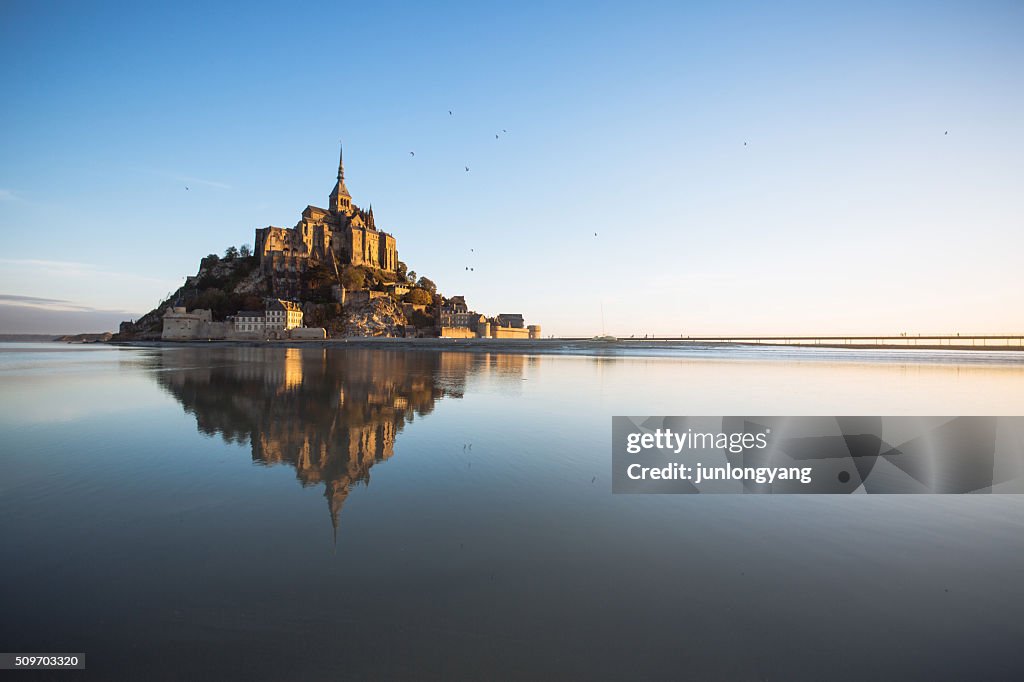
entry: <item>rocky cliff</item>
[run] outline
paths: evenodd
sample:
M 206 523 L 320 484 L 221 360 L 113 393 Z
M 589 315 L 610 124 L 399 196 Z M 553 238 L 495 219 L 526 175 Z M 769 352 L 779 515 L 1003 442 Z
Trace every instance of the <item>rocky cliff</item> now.
M 210 256 L 202 259 L 198 272 L 156 308 L 137 320 L 123 322 L 113 340 L 155 340 L 161 337 L 164 315 L 168 308 L 182 305 L 190 310 L 198 308 L 210 309 L 214 320 L 222 320 L 240 310 L 262 310 L 272 288 L 270 278 L 261 271 L 255 257 L 220 258 Z M 331 337 L 382 336 L 402 336 L 407 322 L 400 306 L 390 296 L 363 303 L 350 303 L 343 307 L 338 303 L 308 302 L 303 304 L 305 326 L 323 326 Z M 332 279 L 319 283 L 319 289 L 330 292 Z M 373 285 L 379 286 L 381 282 L 373 281 Z M 321 293 L 320 300 L 325 300 Z
M 242 309 L 263 307 L 263 297 L 270 288 L 260 271 L 255 257 L 218 258 L 214 255 L 202 259 L 197 275 L 187 278 L 186 282 L 155 308 L 137 320 L 122 322 L 114 340 L 148 340 L 159 339 L 162 331 L 162 318 L 167 309 L 174 306 L 184 306 L 191 310 L 195 308 L 207 308 L 212 311 L 215 319 L 222 319 Z
M 387 336 L 403 336 L 405 326 L 407 322 L 401 307 L 392 298 L 376 298 L 366 303 L 346 305 L 343 311 L 339 327 L 340 335 L 347 337 Z

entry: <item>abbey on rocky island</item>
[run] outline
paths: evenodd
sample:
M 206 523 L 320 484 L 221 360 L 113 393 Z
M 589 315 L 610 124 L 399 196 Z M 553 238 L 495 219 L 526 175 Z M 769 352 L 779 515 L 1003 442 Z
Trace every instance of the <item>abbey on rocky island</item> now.
M 364 211 L 355 204 L 345 184 L 342 152 L 339 158 L 337 181 L 329 196 L 329 209 L 308 205 L 293 228 L 269 226 L 255 230 L 255 252 L 263 272 L 271 276 L 275 296 L 290 296 L 300 290 L 301 273 L 320 262 L 339 267 L 347 265 L 365 266 L 392 272 L 396 271 L 398 263 L 396 240 L 392 235 L 378 230 L 375 224 L 372 206 Z

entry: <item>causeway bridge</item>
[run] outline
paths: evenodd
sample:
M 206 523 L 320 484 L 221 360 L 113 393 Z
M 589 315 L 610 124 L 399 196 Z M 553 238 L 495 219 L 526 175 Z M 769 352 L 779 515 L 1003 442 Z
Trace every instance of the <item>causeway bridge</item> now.
M 1024 333 L 1010 334 L 978 335 L 896 335 L 790 336 L 679 336 L 617 337 L 620 342 L 688 342 L 704 344 L 731 344 L 781 346 L 800 346 L 867 349 L 880 349 L 901 348 L 939 350 L 1003 350 L 1024 351 Z

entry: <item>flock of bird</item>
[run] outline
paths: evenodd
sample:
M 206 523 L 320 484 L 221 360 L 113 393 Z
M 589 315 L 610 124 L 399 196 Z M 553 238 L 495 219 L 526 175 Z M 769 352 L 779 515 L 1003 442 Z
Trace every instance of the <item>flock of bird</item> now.
M 507 129 L 503 129 L 498 133 L 494 133 L 495 140 L 500 139 L 500 134 L 507 134 Z M 464 172 L 470 172 L 470 168 L 468 165 L 464 165 Z M 409 152 L 410 157 L 416 157 L 415 151 L 411 150 Z M 448 110 L 448 116 L 454 116 L 453 110 Z
M 495 133 L 495 140 L 499 140 L 501 134 L 507 134 L 507 129 L 501 129 L 500 133 Z M 465 271 L 471 272 L 475 272 L 475 266 L 465 266 Z M 410 150 L 409 153 L 410 157 L 414 158 L 416 154 L 414 150 Z M 468 165 L 464 165 L 464 172 L 470 172 L 470 168 Z M 453 110 L 448 110 L 448 116 L 454 116 Z M 472 247 L 469 252 L 476 253 Z
M 499 140 L 501 134 L 507 134 L 507 129 L 503 129 L 498 133 L 494 133 L 495 140 Z M 470 272 L 475 272 L 475 267 L 466 265 L 464 270 Z M 468 165 L 464 165 L 464 172 L 470 172 L 470 168 Z M 409 155 L 414 158 L 416 156 L 415 151 L 410 150 Z M 454 116 L 453 110 L 448 110 L 448 116 Z M 743 141 L 743 147 L 748 147 L 748 141 Z M 944 136 L 948 136 L 949 130 L 944 130 Z M 598 233 L 594 231 L 594 237 L 598 238 Z M 185 186 L 186 191 L 190 190 L 189 186 Z M 474 249 L 471 248 L 469 252 L 474 253 Z
M 409 153 L 410 157 L 416 157 L 415 151 L 410 150 Z M 470 172 L 470 168 L 468 165 L 464 165 L 464 172 Z M 495 133 L 495 138 L 496 140 L 500 139 L 500 133 Z M 448 110 L 449 117 L 454 115 L 452 110 Z M 507 134 L 507 130 L 502 128 L 501 134 Z M 742 146 L 747 147 L 748 145 L 748 141 L 744 141 Z M 944 130 L 944 136 L 948 136 L 949 130 Z M 183 187 L 187 192 L 191 189 L 187 186 Z M 598 233 L 594 232 L 594 236 L 597 237 Z M 472 268 L 467 268 L 468 270 L 472 270 Z
M 470 167 L 465 164 L 464 169 L 465 172 L 470 172 Z M 465 271 L 474 271 L 474 267 L 467 266 Z M 448 116 L 454 116 L 453 110 L 448 110 Z M 415 157 L 415 151 L 410 151 L 409 153 L 411 157 Z M 743 141 L 743 146 L 748 148 L 748 141 Z M 500 135 L 495 132 L 495 138 L 496 140 L 500 139 Z M 948 136 L 949 130 L 944 130 L 944 136 Z M 507 129 L 502 129 L 501 132 L 503 134 L 507 133 Z M 595 231 L 594 236 L 596 239 L 599 235 Z

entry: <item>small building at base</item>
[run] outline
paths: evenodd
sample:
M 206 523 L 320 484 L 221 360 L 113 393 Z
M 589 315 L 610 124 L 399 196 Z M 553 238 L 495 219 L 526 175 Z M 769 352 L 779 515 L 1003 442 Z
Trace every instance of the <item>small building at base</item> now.
M 303 313 L 298 303 L 277 299 L 268 299 L 264 310 L 243 310 L 223 322 L 213 321 L 211 309 L 196 309 L 190 312 L 184 307 L 178 306 L 170 308 L 164 313 L 161 339 L 166 340 L 214 340 L 233 339 L 262 340 L 270 338 L 279 339 L 326 339 L 326 331 L 322 328 L 302 328 Z
M 541 339 L 541 327 L 537 325 L 526 326 L 522 314 L 514 313 L 502 313 L 490 319 L 469 309 L 464 296 L 453 296 L 447 300 L 438 313 L 439 321 L 437 329 L 438 336 L 445 338 L 485 338 L 508 339 Z
M 182 306 L 175 306 L 164 312 L 164 330 L 159 337 L 165 341 L 178 341 L 188 339 L 196 339 L 203 338 L 202 332 L 213 320 L 213 312 L 204 308 L 198 308 L 189 312 Z
M 280 336 L 284 332 L 302 326 L 303 314 L 300 306 L 296 303 L 279 299 L 267 299 L 264 311 L 254 311 L 250 310 L 240 311 L 232 318 L 235 333 L 250 335 L 255 334 Z

